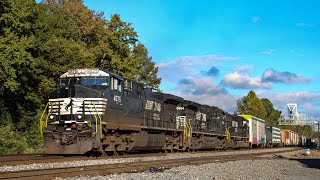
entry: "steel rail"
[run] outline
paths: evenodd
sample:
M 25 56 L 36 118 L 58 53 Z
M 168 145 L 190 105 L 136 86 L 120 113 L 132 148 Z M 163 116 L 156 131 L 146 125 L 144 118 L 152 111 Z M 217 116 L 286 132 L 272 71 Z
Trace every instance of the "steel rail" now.
M 145 161 L 124 163 L 97 165 L 88 166 L 70 167 L 63 168 L 43 169 L 23 171 L 9 172 L 0 172 L 0 179 L 21 179 L 25 180 L 44 179 L 51 179 L 59 177 L 68 177 L 83 176 L 106 175 L 116 173 L 123 173 L 138 172 L 145 171 L 150 169 L 161 170 L 184 165 L 193 165 L 211 163 L 217 162 L 234 161 L 238 160 L 262 158 L 261 156 L 286 152 L 291 152 L 301 150 L 299 149 L 295 149 L 291 150 L 286 150 L 273 152 L 247 153 L 228 155 L 212 156 L 198 157 L 178 159 L 173 159 L 150 161 Z

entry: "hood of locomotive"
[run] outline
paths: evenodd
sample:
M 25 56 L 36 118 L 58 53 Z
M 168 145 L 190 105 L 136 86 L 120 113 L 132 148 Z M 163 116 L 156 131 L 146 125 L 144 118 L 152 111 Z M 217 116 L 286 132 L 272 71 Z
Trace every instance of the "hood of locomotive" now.
M 49 118 L 49 123 L 54 124 L 58 123 L 60 124 L 85 121 L 90 120 L 86 117 L 93 115 L 91 114 L 95 114 L 104 115 L 107 104 L 107 99 L 103 98 L 104 94 L 104 88 L 94 87 L 88 87 L 80 85 L 71 85 L 69 86 L 65 86 L 55 90 L 49 94 L 49 105 L 48 110 L 50 115 Z

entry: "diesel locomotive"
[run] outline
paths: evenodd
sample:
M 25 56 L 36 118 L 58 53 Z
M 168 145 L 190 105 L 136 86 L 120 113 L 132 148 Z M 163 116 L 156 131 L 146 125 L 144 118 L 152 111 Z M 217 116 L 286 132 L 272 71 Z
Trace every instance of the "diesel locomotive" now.
M 83 154 L 94 152 L 110 154 L 133 151 L 191 151 L 209 149 L 246 148 L 250 146 L 246 121 L 241 116 L 234 116 L 216 107 L 201 104 L 170 94 L 155 92 L 141 84 L 106 70 L 96 69 L 72 69 L 60 76 L 59 87 L 49 94 L 49 99 L 40 121 L 40 130 L 44 138 L 44 148 L 47 154 Z

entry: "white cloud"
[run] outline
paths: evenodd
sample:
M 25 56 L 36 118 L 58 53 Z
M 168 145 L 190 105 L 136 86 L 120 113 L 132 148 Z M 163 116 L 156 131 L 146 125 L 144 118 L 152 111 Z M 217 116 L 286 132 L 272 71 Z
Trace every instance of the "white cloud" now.
M 248 94 L 238 95 L 234 95 L 230 94 L 216 84 L 211 81 L 210 82 L 210 78 L 204 78 L 198 81 L 188 81 L 183 85 L 178 86 L 177 90 L 182 90 L 180 91 L 173 91 L 168 93 L 174 94 L 187 100 L 190 100 L 202 104 L 206 104 L 212 106 L 216 106 L 232 114 L 237 108 L 237 100 Z M 298 112 L 305 114 L 309 117 L 320 117 L 320 92 L 296 91 L 292 92 L 272 93 L 267 90 L 261 90 L 259 91 L 255 91 L 259 98 L 268 98 L 273 104 L 276 109 L 282 111 L 285 116 L 287 116 L 287 110 L 286 103 L 298 103 Z
M 216 63 L 223 61 L 232 61 L 240 59 L 240 57 L 226 56 L 219 54 L 210 54 L 212 55 L 194 56 L 185 56 L 177 58 L 169 62 L 165 63 L 158 64 L 159 70 L 159 75 L 162 79 L 162 85 L 165 85 L 166 93 L 173 94 L 198 103 L 211 105 L 212 106 L 216 106 L 222 109 L 231 113 L 235 110 L 236 104 L 236 98 L 232 95 L 228 94 L 227 90 L 223 88 L 218 84 L 213 82 L 214 76 L 208 76 L 208 74 L 203 72 L 207 72 L 210 68 L 214 67 L 218 70 Z
M 310 82 L 311 80 L 311 78 L 307 77 L 303 77 L 294 73 L 288 72 L 289 71 L 280 72 L 275 70 L 271 68 L 272 69 L 269 69 L 265 70 L 261 78 L 263 82 L 268 82 L 283 83 L 290 84 L 299 83 Z
M 248 94 L 238 95 L 233 95 L 229 93 L 224 89 L 217 84 L 212 81 L 212 77 L 204 77 L 206 78 L 194 79 L 182 79 L 176 87 L 174 91 L 166 92 L 175 95 L 182 97 L 186 100 L 190 100 L 202 104 L 206 104 L 212 106 L 216 106 L 232 114 L 237 108 L 237 100 Z M 308 116 L 315 117 L 320 117 L 320 92 L 316 92 L 298 91 L 291 92 L 273 93 L 268 90 L 257 90 L 256 93 L 259 98 L 268 98 L 273 104 L 276 109 L 282 111 L 285 116 L 287 115 L 287 111 L 286 106 L 287 103 L 298 103 L 298 111 Z
M 251 65 L 236 65 L 233 67 L 234 71 L 236 71 L 242 74 L 244 73 L 245 74 L 249 74 L 253 68 L 253 66 Z
M 252 22 L 255 23 L 256 23 L 262 19 L 258 16 L 253 16 L 252 18 Z
M 271 55 L 272 54 L 277 50 L 273 49 L 269 49 L 267 50 L 258 52 L 257 54 Z
M 287 103 L 298 103 L 298 107 L 300 111 L 307 114 L 307 116 L 320 116 L 320 93 L 300 92 L 272 93 L 267 89 L 271 88 L 274 82 L 287 83 L 305 82 L 300 79 L 308 79 L 292 73 L 286 72 L 279 72 L 275 70 L 271 71 L 266 70 L 262 76 L 253 77 L 249 74 L 253 67 L 249 65 L 238 65 L 234 66 L 234 72 L 226 75 L 219 84 L 213 82 L 213 76 L 208 76 L 201 72 L 207 70 L 211 67 L 217 67 L 216 64 L 222 61 L 231 61 L 240 59 L 240 57 L 232 57 L 215 54 L 210 55 L 198 56 L 185 56 L 174 59 L 170 62 L 158 64 L 159 74 L 162 78 L 162 85 L 164 84 L 170 86 L 170 88 L 165 90 L 166 93 L 173 94 L 198 103 L 216 106 L 230 113 L 234 112 L 236 108 L 236 101 L 242 97 L 238 95 L 232 95 L 220 85 L 222 84 L 229 87 L 241 89 L 264 89 L 256 91 L 259 98 L 265 97 L 271 100 L 277 109 L 282 110 L 285 112 Z
M 236 71 L 233 72 L 224 76 L 220 83 L 224 85 L 225 86 L 230 87 L 236 89 L 260 89 L 258 88 L 267 89 L 273 87 L 273 83 L 281 83 L 288 84 L 305 83 L 309 82 L 313 79 L 309 77 L 304 77 L 287 71 L 281 72 L 275 70 L 271 68 L 270 69 L 266 69 L 262 75 L 263 76 L 257 77 L 251 77 L 250 74 L 251 67 L 249 65 L 248 67 L 244 66 L 240 66 L 235 68 Z
M 185 56 L 177 58 L 169 62 L 165 63 L 161 63 L 156 66 L 160 69 L 159 70 L 158 76 L 162 78 L 162 81 L 174 82 L 178 82 L 180 79 L 185 78 L 201 78 L 203 75 L 202 71 L 204 67 L 210 67 L 215 66 L 216 63 L 220 61 L 228 61 L 237 60 L 241 57 L 225 56 L 218 54 L 210 54 L 212 55 L 192 56 Z
M 298 50 L 290 49 L 290 51 L 289 52 L 297 56 L 302 57 L 304 56 L 304 50 Z
M 165 63 L 160 63 L 158 66 L 159 68 L 166 67 L 178 64 L 184 66 L 204 65 L 206 65 L 204 66 L 211 65 L 214 63 L 212 62 L 222 61 L 237 60 L 241 58 L 239 57 L 225 56 L 218 54 L 210 54 L 210 55 L 192 56 L 183 56 L 175 59 L 169 62 Z
M 310 24 L 302 22 L 298 22 L 297 24 L 296 22 L 296 26 L 303 27 L 313 27 L 316 25 L 314 24 Z
M 281 110 L 286 117 L 287 115 L 287 111 L 286 104 L 289 103 L 297 103 L 298 105 L 298 112 L 305 114 L 306 114 L 307 117 L 319 117 L 320 115 L 320 93 L 318 92 L 298 91 L 289 92 L 275 93 L 271 93 L 267 91 L 258 95 L 259 98 L 263 98 L 263 97 L 267 98 L 272 102 L 276 109 Z
M 212 81 L 212 77 L 203 77 L 205 78 L 195 79 L 193 80 L 189 79 L 185 79 L 181 80 L 175 91 L 168 92 L 176 95 L 184 98 L 184 99 L 193 101 L 201 104 L 205 104 L 218 107 L 230 113 L 233 113 L 236 108 L 236 103 L 237 99 L 235 95 L 230 95 L 226 90 L 222 88 L 217 84 Z
M 263 82 L 261 78 L 262 77 L 250 77 L 249 74 L 242 74 L 236 71 L 237 72 L 234 72 L 225 76 L 224 77 L 221 82 L 223 85 L 237 89 L 246 89 L 265 88 L 270 88 L 272 87 L 272 83 L 270 82 Z

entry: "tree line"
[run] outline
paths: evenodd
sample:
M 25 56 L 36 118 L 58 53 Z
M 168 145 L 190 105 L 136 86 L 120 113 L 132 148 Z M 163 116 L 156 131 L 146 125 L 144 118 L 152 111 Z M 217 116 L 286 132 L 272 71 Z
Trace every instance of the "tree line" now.
M 43 0 L 40 4 L 32 0 L 0 0 L 0 101 L 0 153 L 20 153 L 41 150 L 42 139 L 38 132 L 38 125 L 39 115 L 47 98 L 47 94 L 57 86 L 56 81 L 59 76 L 71 68 L 92 68 L 97 67 L 106 69 L 154 88 L 158 88 L 161 79 L 157 77 L 158 70 L 144 45 L 140 42 L 137 33 L 131 24 L 121 20 L 120 15 L 114 14 L 108 20 L 103 13 L 91 10 L 83 4 L 82 0 Z

